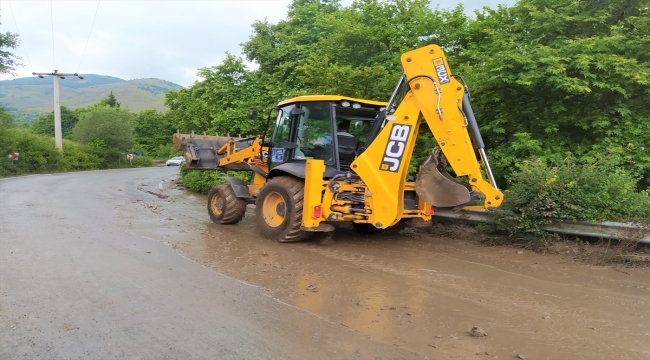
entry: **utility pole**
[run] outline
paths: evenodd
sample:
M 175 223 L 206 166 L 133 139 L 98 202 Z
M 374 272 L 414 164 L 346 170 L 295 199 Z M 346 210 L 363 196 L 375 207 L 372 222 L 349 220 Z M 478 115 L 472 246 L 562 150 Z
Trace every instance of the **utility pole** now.
M 65 76 L 77 76 L 80 80 L 84 78 L 76 73 L 59 73 L 57 69 L 52 73 L 39 73 L 33 72 L 32 75 L 36 75 L 40 78 L 44 78 L 44 76 L 53 76 L 54 98 L 54 117 L 55 139 L 55 144 L 58 149 L 62 152 L 62 135 L 61 118 L 61 114 L 59 96 L 59 79 L 65 79 Z

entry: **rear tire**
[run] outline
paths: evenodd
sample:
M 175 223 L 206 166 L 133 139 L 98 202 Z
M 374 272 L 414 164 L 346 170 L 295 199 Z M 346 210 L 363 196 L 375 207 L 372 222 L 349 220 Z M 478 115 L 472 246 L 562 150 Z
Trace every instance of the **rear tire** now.
M 305 231 L 301 230 L 302 224 L 303 203 L 304 197 L 304 184 L 302 180 L 288 176 L 280 176 L 271 179 L 262 187 L 256 200 L 255 217 L 257 228 L 261 235 L 265 238 L 281 242 L 295 242 L 304 239 L 306 235 Z
M 235 224 L 241 221 L 245 215 L 247 203 L 245 199 L 237 198 L 230 184 L 225 185 L 217 185 L 211 188 L 208 194 L 208 199 L 207 206 L 210 217 L 213 222 L 219 224 Z

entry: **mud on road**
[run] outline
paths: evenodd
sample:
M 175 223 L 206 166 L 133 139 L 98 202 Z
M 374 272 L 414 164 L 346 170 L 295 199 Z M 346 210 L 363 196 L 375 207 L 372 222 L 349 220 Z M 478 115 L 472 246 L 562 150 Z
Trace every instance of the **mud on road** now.
M 168 199 L 152 198 L 139 204 L 160 217 L 172 219 L 160 233 L 171 246 L 182 255 L 215 271 L 265 289 L 276 299 L 309 312 L 315 316 L 427 358 L 452 359 L 507 359 L 519 356 L 534 359 L 650 359 L 650 271 L 646 269 L 627 269 L 621 272 L 614 267 L 584 265 L 564 255 L 545 255 L 509 248 L 480 246 L 476 240 L 477 234 L 461 229 L 453 229 L 434 235 L 419 231 L 397 236 L 374 236 L 359 234 L 351 228 L 339 227 L 331 243 L 324 246 L 313 241 L 285 244 L 276 243 L 260 238 L 255 231 L 252 211 L 236 226 L 210 224 L 205 208 L 205 197 L 181 191 L 182 187 L 172 185 L 161 191 Z M 478 325 L 488 336 L 474 337 L 469 331 Z M 142 224 L 133 224 L 134 231 L 145 233 L 151 228 Z M 152 189 L 158 184 L 143 184 Z

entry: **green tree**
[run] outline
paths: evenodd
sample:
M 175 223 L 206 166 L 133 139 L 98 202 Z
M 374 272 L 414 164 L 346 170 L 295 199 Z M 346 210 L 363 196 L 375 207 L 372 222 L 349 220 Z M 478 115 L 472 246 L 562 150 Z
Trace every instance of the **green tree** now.
M 453 54 L 461 45 L 459 40 L 467 26 L 469 19 L 464 13 L 462 5 L 453 10 L 431 9 L 429 0 L 397 0 L 391 1 L 365 0 L 355 1 L 350 7 L 342 7 L 338 1 L 310 0 L 295 0 L 289 8 L 288 18 L 275 24 L 259 21 L 253 24 L 253 37 L 243 45 L 243 51 L 249 60 L 260 64 L 259 70 L 284 90 L 282 94 L 286 97 L 298 94 L 336 94 L 381 100 L 387 100 L 401 73 L 400 55 L 404 52 L 434 42 L 441 44 Z
M 468 66 L 462 68 L 473 91 L 474 106 L 498 173 L 502 177 L 513 169 L 514 164 L 528 157 L 542 158 L 552 164 L 559 164 L 569 151 L 582 161 L 590 162 L 605 153 L 623 149 L 627 152 L 618 165 L 638 177 L 650 178 L 650 159 L 643 150 L 650 144 L 650 107 L 647 100 L 650 92 L 650 11 L 645 0 L 616 1 L 522 0 L 513 6 L 482 10 L 468 28 L 466 48 L 459 58 Z
M 170 109 L 171 122 L 175 127 L 184 131 L 206 131 L 212 133 L 226 134 L 226 133 L 247 135 L 259 132 L 262 120 L 252 121 L 248 119 L 248 113 L 251 108 L 263 113 L 281 98 L 269 90 L 269 85 L 262 80 L 257 73 L 249 70 L 245 65 L 242 58 L 227 54 L 225 60 L 217 66 L 199 69 L 198 75 L 205 80 L 195 83 L 190 89 L 182 89 L 177 92 L 171 90 L 166 97 L 166 104 Z M 268 96 L 273 93 L 273 97 Z
M 0 33 L 0 74 L 13 74 L 15 75 L 14 71 L 17 66 L 23 66 L 19 63 L 16 61 L 20 58 L 10 51 L 16 48 L 19 43 L 18 39 L 19 35 L 8 32 L 5 33 Z
M 303 86 L 295 70 L 299 66 L 308 62 L 311 54 L 321 38 L 325 37 L 335 29 L 332 21 L 341 10 L 341 6 L 339 0 L 294 0 L 289 7 L 288 18 L 273 25 L 267 21 L 258 21 L 253 24 L 253 37 L 243 45 L 243 51 L 247 58 L 258 63 L 261 72 L 273 75 L 275 81 L 279 82 L 287 90 L 292 91 L 300 90 Z
M 4 129 L 13 127 L 16 125 L 15 122 L 14 117 L 2 107 L 0 105 L 0 129 Z
M 134 134 L 133 117 L 131 113 L 127 110 L 109 107 L 100 107 L 89 112 L 82 114 L 77 124 L 73 130 L 73 139 L 81 144 L 88 146 L 102 144 L 100 147 L 103 150 L 97 155 L 102 155 L 105 161 L 112 161 L 112 159 L 116 159 L 119 154 L 128 150 L 134 143 Z
M 116 99 L 112 91 L 110 91 L 110 94 L 105 98 L 101 100 L 98 104 L 101 106 L 108 106 L 114 108 L 119 108 L 120 104 Z
M 210 132 L 242 134 L 256 131 L 261 124 L 245 120 L 249 108 L 255 108 L 261 114 L 281 100 L 300 94 L 337 94 L 383 100 L 387 99 L 401 73 L 399 56 L 402 52 L 427 43 L 432 39 L 457 39 L 458 33 L 447 29 L 466 26 L 467 21 L 461 7 L 453 11 L 432 10 L 425 0 L 380 1 L 374 0 L 357 1 L 351 7 L 343 8 L 337 0 L 296 0 L 290 5 L 287 19 L 274 24 L 267 21 L 258 21 L 253 24 L 254 35 L 242 47 L 247 59 L 259 64 L 259 69 L 253 71 L 247 68 L 242 59 L 228 54 L 220 65 L 199 69 L 199 76 L 204 78 L 189 88 L 167 94 L 166 102 L 173 124 L 184 131 Z
M 39 117 L 31 126 L 31 131 L 37 134 L 48 135 L 54 137 L 55 133 L 54 124 L 54 114 L 50 113 Z M 71 138 L 73 129 L 79 120 L 73 111 L 64 106 L 61 106 L 61 118 L 62 136 L 65 138 Z
M 201 98 L 206 90 L 206 84 L 203 80 L 195 83 L 191 88 L 184 88 L 177 91 L 169 91 L 165 96 L 165 104 L 170 109 L 166 115 L 169 116 L 173 124 L 178 128 L 186 132 L 193 131 L 207 131 L 211 124 L 213 119 L 208 110 L 207 105 Z
M 116 99 L 114 95 L 111 90 L 108 96 L 93 104 L 82 108 L 77 108 L 71 111 L 74 113 L 72 115 L 79 119 L 86 114 L 105 107 L 115 108 L 120 109 L 120 103 Z
M 304 84 L 309 93 L 332 93 L 379 100 L 387 100 L 401 73 L 400 54 L 434 42 L 448 45 L 451 51 L 455 33 L 449 30 L 463 26 L 467 20 L 461 6 L 452 11 L 430 9 L 428 0 L 389 1 L 365 0 L 353 3 L 350 7 L 342 9 L 339 14 L 327 20 L 333 24 L 334 30 L 322 37 L 310 52 L 307 62 L 296 67 L 296 75 Z
M 154 109 L 140 111 L 135 117 L 135 138 L 137 143 L 139 144 L 150 154 L 156 153 L 161 146 L 165 146 L 171 143 L 171 138 L 175 130 L 171 123 L 171 117 L 159 112 Z

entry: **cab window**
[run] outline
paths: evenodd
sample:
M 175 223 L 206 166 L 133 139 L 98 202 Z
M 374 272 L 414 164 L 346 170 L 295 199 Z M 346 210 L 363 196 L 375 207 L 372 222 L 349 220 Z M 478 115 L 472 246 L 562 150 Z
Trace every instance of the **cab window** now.
M 301 160 L 309 158 L 324 160 L 325 164 L 332 166 L 334 164 L 332 130 L 331 104 L 326 102 L 315 102 L 313 103 L 303 103 L 301 107 L 304 113 L 300 118 L 297 130 L 297 137 L 296 141 L 298 147 L 293 154 L 293 158 L 297 160 Z

